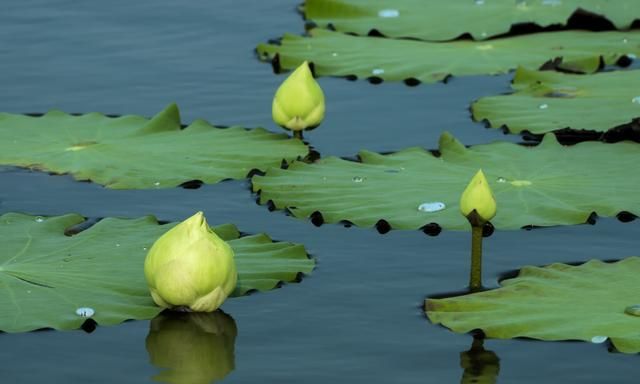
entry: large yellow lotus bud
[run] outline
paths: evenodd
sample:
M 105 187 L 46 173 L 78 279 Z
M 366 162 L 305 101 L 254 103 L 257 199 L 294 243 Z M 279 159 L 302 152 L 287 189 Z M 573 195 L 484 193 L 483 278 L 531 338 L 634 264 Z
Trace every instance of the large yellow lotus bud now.
M 272 116 L 274 121 L 279 125 L 286 129 L 297 131 L 312 129 L 318 126 L 324 118 L 325 106 L 323 91 L 313 77 L 307 61 L 305 61 L 280 85 L 274 97 L 272 107 Z
M 492 219 L 496 213 L 496 203 L 489 185 L 482 171 L 483 170 L 479 170 L 472 179 L 462 194 L 460 201 L 460 205 L 461 213 L 475 226 L 481 225 Z
M 198 213 L 172 228 L 156 240 L 146 256 L 144 268 L 145 277 L 153 299 L 158 306 L 166 308 L 186 308 L 198 312 L 210 312 L 218 308 L 235 288 L 237 280 L 233 249 L 210 229 L 202 212 Z
M 219 310 L 212 313 L 185 313 L 173 312 L 160 314 L 150 322 L 150 327 L 146 342 L 146 347 L 151 363 L 162 371 L 152 378 L 156 381 L 178 384 L 207 384 L 221 380 L 234 369 L 234 347 L 237 330 L 234 320 Z

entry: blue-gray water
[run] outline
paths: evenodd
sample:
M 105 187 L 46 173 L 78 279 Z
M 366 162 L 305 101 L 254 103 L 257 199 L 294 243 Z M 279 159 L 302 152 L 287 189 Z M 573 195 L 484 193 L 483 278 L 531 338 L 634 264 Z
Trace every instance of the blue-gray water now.
M 300 284 L 290 284 L 277 291 L 229 300 L 222 308 L 235 319 L 238 331 L 235 347 L 235 370 L 224 379 L 228 383 L 288 382 L 455 383 L 461 379 L 460 352 L 467 350 L 473 339 L 428 323 L 420 308 L 426 295 L 462 289 L 467 279 L 468 233 L 446 231 L 434 238 L 415 231 L 393 231 L 383 236 L 372 230 L 326 225 L 319 228 L 257 205 L 245 181 L 226 182 L 194 190 L 114 191 L 60 176 L 9 169 L 0 172 L 0 213 L 18 211 L 47 216 L 75 211 L 88 217 L 154 215 L 163 220 L 180 220 L 202 209 L 212 223 L 235 222 L 244 232 L 268 232 L 273 238 L 303 243 L 318 260 L 318 268 Z M 0 111 L 43 112 L 54 107 L 71 112 L 153 115 L 171 101 L 179 103 L 185 122 L 199 117 L 220 125 L 264 126 L 275 131 L 270 115 L 272 93 L 284 77 L 273 75 L 270 65 L 258 62 L 253 53 L 255 45 L 286 32 L 303 33 L 303 23 L 296 12 L 297 0 L 243 1 L 120 1 L 4 0 L 0 14 Z M 423 85 L 411 88 L 398 83 L 378 85 L 327 78 L 319 79 L 327 97 L 327 120 L 306 138 L 324 155 L 351 156 L 361 149 L 391 151 L 410 146 L 435 147 L 440 133 L 447 129 L 468 145 L 515 138 L 470 122 L 468 103 L 481 96 L 507 91 L 509 76 L 454 78 L 447 84 Z M 160 371 L 150 363 L 145 344 L 150 322 L 140 320 L 113 327 L 100 327 L 93 333 L 51 331 L 0 335 L 0 372 L 5 383 L 82 382 L 91 383 L 146 383 Z M 486 283 L 495 286 L 498 273 L 525 265 L 598 258 L 615 259 L 637 254 L 639 222 L 623 224 L 609 218 L 597 224 L 526 231 L 496 232 L 486 243 Z M 524 341 L 488 340 L 484 346 L 500 357 L 499 383 L 635 383 L 640 373 L 637 356 L 609 353 L 605 345 Z

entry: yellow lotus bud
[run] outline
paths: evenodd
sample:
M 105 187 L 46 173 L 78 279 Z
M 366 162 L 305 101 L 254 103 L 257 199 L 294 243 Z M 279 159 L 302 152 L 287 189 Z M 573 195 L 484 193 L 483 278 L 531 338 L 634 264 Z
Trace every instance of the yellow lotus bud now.
M 198 312 L 210 312 L 218 308 L 235 288 L 237 280 L 233 249 L 210 229 L 202 212 L 198 213 L 172 228 L 156 240 L 146 256 L 144 268 L 145 277 L 153 299 L 158 306 L 166 308 L 186 308 Z
M 476 226 L 481 225 L 490 220 L 496 215 L 496 203 L 489 185 L 481 169 L 479 170 L 472 179 L 462 194 L 460 201 L 460 208 L 463 215 L 468 218 L 472 225 Z
M 273 100 L 272 109 L 272 116 L 274 121 L 279 125 L 286 129 L 297 131 L 312 129 L 318 126 L 324 118 L 325 106 L 323 91 L 313 77 L 307 61 L 305 61 L 292 73 L 288 77 L 280 86 L 276 92 Z
M 145 342 L 150 362 L 162 371 L 152 378 L 160 382 L 179 384 L 187 383 L 194 384 L 207 384 L 221 380 L 234 369 L 234 349 L 237 330 L 234 319 L 219 310 L 211 313 L 183 313 L 173 312 L 160 314 L 150 322 L 150 328 Z

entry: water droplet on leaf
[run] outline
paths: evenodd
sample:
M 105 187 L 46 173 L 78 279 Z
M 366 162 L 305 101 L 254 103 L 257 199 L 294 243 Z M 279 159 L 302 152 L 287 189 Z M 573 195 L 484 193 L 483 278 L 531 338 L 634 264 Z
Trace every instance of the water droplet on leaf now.
M 372 70 L 372 74 L 375 75 L 380 75 L 384 73 L 385 72 L 384 69 L 378 68 L 376 68 Z
M 528 180 L 514 180 L 510 182 L 510 184 L 517 187 L 521 187 L 528 186 L 532 185 L 532 182 Z
M 474 1 L 475 5 L 484 5 L 485 1 L 483 0 L 476 0 Z
M 422 212 L 435 212 L 440 211 L 446 208 L 445 204 L 441 202 L 426 202 L 428 203 L 423 203 L 418 206 L 418 210 Z
M 485 51 L 494 49 L 494 46 L 491 44 L 484 44 L 474 47 L 478 50 Z
M 38 215 L 35 219 L 36 222 L 40 223 L 45 221 L 45 219 L 43 217 L 39 216 Z
M 93 316 L 95 314 L 95 310 L 93 308 L 87 307 L 81 307 L 76 310 L 76 314 L 81 317 L 89 318 Z
M 629 315 L 636 316 L 640 317 L 640 304 L 635 304 L 637 305 L 632 305 L 625 308 L 625 313 Z
M 399 15 L 399 11 L 396 9 L 383 9 L 378 12 L 378 16 L 382 18 L 389 18 L 398 17 Z
M 546 109 L 550 106 L 548 104 L 544 103 L 545 104 L 541 104 L 537 107 L 540 109 Z
M 352 179 L 353 182 L 359 183 L 363 182 L 364 179 L 362 177 L 358 176 L 354 176 Z
M 592 336 L 591 342 L 596 344 L 600 344 L 605 342 L 608 338 L 607 336 L 594 336 L 593 338 Z
M 155 181 L 157 182 L 154 182 L 154 186 L 160 186 L 160 182 L 159 181 Z
M 507 179 L 503 177 L 498 177 L 496 181 L 499 183 L 503 183 L 507 182 Z
M 632 103 L 639 104 L 640 104 L 640 96 L 635 96 L 637 97 L 632 98 Z

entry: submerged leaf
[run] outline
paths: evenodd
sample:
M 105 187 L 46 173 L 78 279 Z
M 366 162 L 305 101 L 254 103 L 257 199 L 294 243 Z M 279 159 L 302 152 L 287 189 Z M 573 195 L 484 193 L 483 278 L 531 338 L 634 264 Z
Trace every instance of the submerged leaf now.
M 604 132 L 612 128 L 631 123 L 633 119 L 640 118 L 640 70 L 607 72 L 586 76 L 543 71 L 535 71 L 519 68 L 516 72 L 512 86 L 515 91 L 513 94 L 481 98 L 472 105 L 473 118 L 477 120 L 487 119 L 491 126 L 497 128 L 505 126 L 513 133 L 529 132 L 535 134 L 540 134 L 560 129 L 569 128 L 576 130 Z
M 469 229 L 466 219 L 460 215 L 459 198 L 468 181 L 480 167 L 485 174 L 500 209 L 491 223 L 498 229 L 515 229 L 530 225 L 539 226 L 564 225 L 585 223 L 593 211 L 602 216 L 611 217 L 622 211 L 640 214 L 640 201 L 637 196 L 640 185 L 640 178 L 635 177 L 636 166 L 640 159 L 640 145 L 626 142 L 607 144 L 599 142 L 585 142 L 569 147 L 560 145 L 552 134 L 546 135 L 542 143 L 535 147 L 527 147 L 511 143 L 499 142 L 466 148 L 446 132 L 440 139 L 440 158 L 421 148 L 410 148 L 386 156 L 366 151 L 359 152 L 360 162 L 349 161 L 334 157 L 325 158 L 313 164 L 294 162 L 287 170 L 271 168 L 264 176 L 253 176 L 253 190 L 260 193 L 260 202 L 264 204 L 271 200 L 278 209 L 288 208 L 294 216 L 304 218 L 319 210 L 325 222 L 334 223 L 346 220 L 358 226 L 371 227 L 383 218 L 393 229 L 418 229 L 429 223 L 438 223 L 442 228 L 457 229 Z
M 374 30 L 388 37 L 406 37 L 437 41 L 454 39 L 468 32 L 477 41 L 509 32 L 513 26 L 525 23 L 534 23 L 541 27 L 566 25 L 573 14 L 577 12 L 600 15 L 609 20 L 616 29 L 629 29 L 634 20 L 640 19 L 640 3 L 603 0 L 460 0 L 435 1 L 413 0 L 306 0 L 304 7 L 305 18 L 322 27 L 330 26 L 338 31 L 365 35 Z
M 103 325 L 116 324 L 128 319 L 150 319 L 162 310 L 152 302 L 143 272 L 144 259 L 148 249 L 159 236 L 176 224 L 159 225 L 152 216 L 135 219 L 106 218 L 88 229 L 70 237 L 65 235 L 66 230 L 83 222 L 85 218 L 74 214 L 45 218 L 12 213 L 0 216 L 0 236 L 3 245 L 0 257 L 0 331 L 20 332 L 42 328 L 71 329 L 79 328 L 88 317 Z M 238 285 L 233 295 L 238 296 L 253 290 L 272 290 L 281 281 L 295 281 L 300 273 L 308 273 L 314 268 L 314 261 L 309 259 L 302 245 L 283 242 L 275 243 L 265 234 L 242 237 L 234 226 L 228 224 L 212 228 L 234 249 L 238 271 Z
M 428 83 L 444 80 L 451 75 L 458 76 L 506 73 L 519 65 L 537 67 L 558 57 L 562 58 L 561 67 L 568 68 L 575 72 L 592 72 L 598 69 L 601 55 L 605 63 L 612 64 L 625 54 L 640 54 L 640 32 L 602 32 L 568 31 L 526 35 L 480 42 L 470 41 L 458 41 L 443 43 L 352 36 L 316 28 L 309 31 L 310 37 L 286 34 L 280 44 L 260 44 L 257 49 L 262 60 L 273 59 L 277 54 L 279 66 L 284 69 L 293 69 L 306 60 L 313 62 L 316 75 L 335 76 L 356 76 L 360 78 L 374 77 L 389 81 L 399 81 L 413 79 Z
M 598 343 L 609 338 L 617 349 L 625 353 L 640 353 L 640 317 L 625 313 L 625 309 L 631 305 L 640 304 L 640 298 L 635 293 L 640 290 L 640 257 L 631 257 L 615 263 L 609 263 L 593 260 L 579 266 L 572 266 L 564 264 L 554 264 L 544 267 L 524 267 L 516 278 L 504 280 L 501 288 L 467 295 L 443 299 L 427 299 L 426 304 L 427 315 L 432 322 L 446 326 L 455 332 L 464 333 L 479 328 L 490 338 L 506 338 L 525 337 L 543 340 L 580 340 Z
M 307 154 L 308 148 L 300 141 L 281 134 L 274 134 L 260 128 L 249 130 L 240 127 L 216 128 L 201 119 L 182 129 L 177 105 L 172 104 L 151 119 L 131 115 L 113 118 L 96 113 L 76 116 L 57 111 L 52 111 L 40 117 L 0 113 L 0 164 L 25 167 L 59 173 L 70 173 L 78 180 L 90 180 L 110 188 L 121 189 L 146 189 L 175 187 L 187 181 L 198 180 L 208 183 L 215 183 L 228 178 L 242 179 L 253 169 L 264 170 L 271 166 L 279 166 L 283 160 L 290 161 Z

